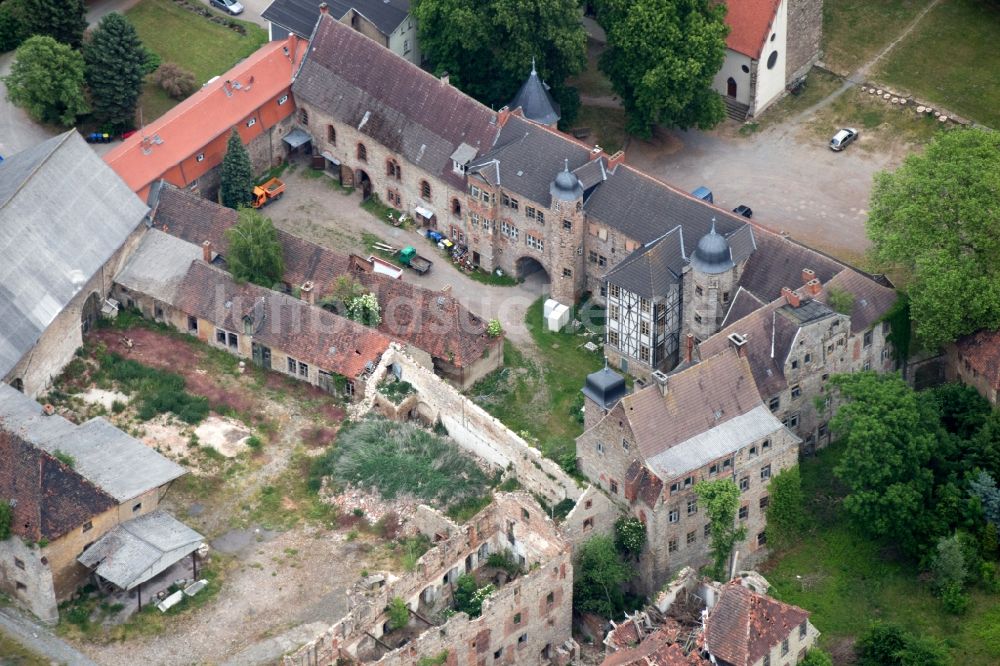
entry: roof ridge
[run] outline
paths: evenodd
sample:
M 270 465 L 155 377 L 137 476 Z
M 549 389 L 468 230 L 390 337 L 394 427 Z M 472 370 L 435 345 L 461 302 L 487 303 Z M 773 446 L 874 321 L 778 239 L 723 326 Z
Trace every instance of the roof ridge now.
M 67 131 L 62 134 L 47 140 L 43 144 L 58 138 L 59 140 L 54 143 L 54 147 L 46 153 L 44 157 L 35 164 L 13 192 L 2 202 L 0 202 L 0 209 L 6 208 L 7 205 L 20 194 L 22 190 L 31 180 L 43 165 L 47 163 L 52 156 L 63 146 L 68 139 L 70 135 L 76 133 L 76 128 Z M 22 153 L 16 153 L 13 157 Z

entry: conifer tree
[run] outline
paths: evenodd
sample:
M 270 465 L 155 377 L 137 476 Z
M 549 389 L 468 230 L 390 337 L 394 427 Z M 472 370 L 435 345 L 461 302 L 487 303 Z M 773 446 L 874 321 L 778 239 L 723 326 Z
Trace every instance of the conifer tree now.
M 238 133 L 234 128 L 231 133 L 222 165 L 221 178 L 221 204 L 234 209 L 250 205 L 252 201 L 253 179 L 252 165 L 249 154 Z
M 83 49 L 86 79 L 91 93 L 93 111 L 98 121 L 112 125 L 117 130 L 133 129 L 135 123 L 135 112 L 143 85 L 146 54 L 131 22 L 120 14 L 111 12 L 102 19 Z
M 84 0 L 23 0 L 24 5 L 23 16 L 29 35 L 44 35 L 51 36 L 57 41 L 75 48 L 80 48 L 87 25 L 85 14 Z

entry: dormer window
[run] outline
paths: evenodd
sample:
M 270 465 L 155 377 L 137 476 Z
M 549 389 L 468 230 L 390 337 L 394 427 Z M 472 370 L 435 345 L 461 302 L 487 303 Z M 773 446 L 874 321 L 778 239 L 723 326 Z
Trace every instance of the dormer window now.
M 453 160 L 453 171 L 458 174 L 465 174 L 466 170 L 466 165 L 458 162 L 457 160 Z

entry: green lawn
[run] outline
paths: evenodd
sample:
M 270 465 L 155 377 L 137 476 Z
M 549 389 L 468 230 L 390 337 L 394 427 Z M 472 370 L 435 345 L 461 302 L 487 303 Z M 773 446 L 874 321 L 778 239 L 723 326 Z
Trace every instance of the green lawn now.
M 586 375 L 600 368 L 603 362 L 599 352 L 588 352 L 581 346 L 593 337 L 585 334 L 550 333 L 542 326 L 542 311 L 543 299 L 539 299 L 527 310 L 526 323 L 541 353 L 539 362 L 520 351 L 508 340 L 504 345 L 504 367 L 483 379 L 469 391 L 469 396 L 514 431 L 532 437 L 546 456 L 569 467 L 569 462 L 575 458 L 575 438 L 582 433 L 582 389 Z
M 887 85 L 896 85 L 927 102 L 940 105 L 952 112 L 995 128 L 1000 128 L 1000 11 L 1000 5 L 974 0 L 946 0 L 931 10 L 914 32 L 894 49 L 880 66 L 874 78 Z
M 974 591 L 970 608 L 964 616 L 946 615 L 926 583 L 918 581 L 919 570 L 908 562 L 897 560 L 891 549 L 866 540 L 855 532 L 839 512 L 844 489 L 831 471 L 841 451 L 836 445 L 801 465 L 803 485 L 808 504 L 806 513 L 816 525 L 802 542 L 786 552 L 776 554 L 761 569 L 773 586 L 772 595 L 812 611 L 812 621 L 822 633 L 821 644 L 838 656 L 847 657 L 853 638 L 866 629 L 873 620 L 880 619 L 898 623 L 917 634 L 931 636 L 946 642 L 955 664 L 968 666 L 1000 664 L 1000 596 Z
M 843 74 L 851 73 L 887 45 L 930 0 L 826 0 L 824 4 L 823 44 L 825 65 Z M 938 52 L 935 57 L 943 57 L 944 53 Z
M 199 85 L 224 72 L 249 55 L 267 41 L 267 32 L 255 24 L 239 21 L 247 30 L 247 35 L 241 35 L 233 30 L 209 21 L 206 17 L 196 14 L 169 0 L 143 0 L 125 14 L 134 25 L 142 42 L 161 57 L 163 62 L 173 62 L 193 72 Z M 170 98 L 152 83 L 147 82 L 141 103 L 144 122 L 148 123 L 174 106 L 178 102 Z

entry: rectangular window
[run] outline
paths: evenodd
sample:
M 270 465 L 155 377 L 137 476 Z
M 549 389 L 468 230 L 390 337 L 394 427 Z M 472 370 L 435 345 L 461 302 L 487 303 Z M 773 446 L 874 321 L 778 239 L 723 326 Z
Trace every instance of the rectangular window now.
M 717 463 L 711 465 L 709 470 L 709 474 L 710 476 L 714 476 L 718 474 L 719 470 L 719 466 Z
M 216 342 L 225 346 L 226 342 L 226 333 L 224 330 L 216 328 Z
M 90 531 L 93 527 L 93 525 L 92 521 L 88 521 L 83 524 L 82 528 L 82 532 L 86 532 Z
M 616 494 L 618 494 L 618 485 L 616 481 L 614 480 L 610 480 L 610 489 L 611 493 Z
M 750 486 L 750 478 L 747 476 L 741 478 L 739 482 L 739 486 L 741 491 L 747 491 Z
M 769 505 L 769 496 L 764 495 L 759 500 L 759 508 L 764 511 Z
M 591 263 L 596 263 L 598 254 L 594 251 L 592 250 L 588 252 L 588 261 Z
M 622 439 L 622 446 L 624 451 L 629 451 L 630 446 L 628 441 L 626 439 Z
M 513 623 L 516 625 L 521 623 L 522 618 L 522 614 L 519 612 L 514 615 L 513 619 Z
M 679 489 L 679 484 L 677 483 L 673 483 L 670 487 L 670 491 L 669 491 L 671 495 L 676 493 Z
M 762 666 L 771 666 L 770 657 L 770 655 L 765 655 L 762 664 Z
M 732 467 L 732 458 L 728 458 L 723 461 L 722 466 L 723 470 L 726 470 Z
M 807 353 L 804 356 L 804 363 L 808 365 L 811 361 L 811 354 Z
M 771 464 L 763 466 L 760 471 L 760 476 L 761 480 L 768 480 L 771 476 Z
M 596 449 L 599 454 L 603 454 L 604 452 L 604 446 L 602 442 L 598 441 L 596 444 Z
M 703 290 L 701 286 L 696 286 L 695 289 L 695 295 L 698 296 L 702 296 L 703 294 Z
M 873 331 L 869 330 L 864 334 L 863 343 L 863 347 L 868 347 L 872 344 L 873 336 Z
M 744 505 L 740 507 L 738 515 L 739 520 L 747 520 L 749 515 L 749 505 Z
M 765 545 L 767 540 L 766 536 L 766 532 L 763 531 L 757 534 L 757 546 L 761 546 Z
M 609 331 L 608 338 L 609 344 L 615 347 L 619 347 L 619 333 L 616 331 Z
M 572 270 L 568 268 L 563 268 L 562 272 L 562 276 L 565 277 L 572 277 Z
M 670 539 L 668 542 L 668 553 L 675 553 L 678 549 L 678 543 L 676 539 Z
M 305 377 L 309 377 L 309 367 L 306 363 L 298 362 L 298 372 L 299 376 Z
M 228 333 L 228 345 L 230 348 L 237 349 L 238 347 L 238 335 L 234 333 Z
M 644 320 L 640 322 L 640 334 L 647 337 L 650 333 L 650 326 L 649 322 Z
M 287 357 L 287 369 L 288 373 L 292 374 L 296 374 L 298 364 L 296 360 L 291 357 Z
M 686 477 L 684 481 L 684 487 L 687 488 L 691 487 L 693 485 L 694 481 L 693 477 Z
M 799 626 L 799 638 L 804 639 L 807 634 L 807 621 L 803 621 Z
M 643 345 L 640 348 L 640 361 L 647 363 L 650 361 L 650 347 Z
M 567 219 L 564 219 L 562 223 L 563 229 L 566 230 L 572 230 L 572 221 Z
M 705 539 L 710 538 L 711 532 L 711 525 L 710 523 L 706 523 L 703 529 L 703 535 Z
M 620 287 L 616 285 L 612 284 L 609 287 L 609 296 L 613 298 L 620 298 Z
M 650 301 L 645 298 L 640 298 L 640 307 L 642 311 L 648 313 L 650 310 Z
M 619 305 L 613 304 L 608 307 L 608 318 L 615 321 L 619 320 L 620 316 L 620 310 Z
M 545 219 L 543 211 L 539 210 L 538 210 L 536 216 L 537 220 L 540 224 L 544 224 Z
M 474 198 L 479 198 L 481 192 L 479 188 L 474 185 L 469 185 L 469 191 L 470 195 Z
M 691 498 L 687 500 L 687 514 L 690 515 L 697 513 L 698 509 L 697 498 Z
M 531 206 L 526 206 L 525 211 L 526 217 L 530 219 L 536 219 L 536 209 Z
M 793 369 L 797 369 L 799 364 L 798 360 L 796 359 L 791 361 L 791 368 Z
M 527 635 L 528 634 L 524 633 L 518 637 L 518 644 L 522 644 L 526 643 L 527 639 Z
M 770 440 L 764 440 L 761 446 L 762 452 L 767 452 L 771 448 L 771 444 Z
M 696 531 L 689 531 L 686 536 L 686 544 L 690 545 L 696 542 Z
M 789 651 L 789 641 L 787 637 L 782 641 L 781 648 L 781 656 L 787 655 Z
M 607 265 L 607 259 L 606 257 L 602 255 L 598 255 L 598 262 L 597 262 L 599 267 L 603 267 Z
M 775 396 L 770 399 L 768 405 L 771 412 L 775 412 L 779 409 L 780 405 L 780 396 Z
M 142 503 L 140 502 L 135 504 L 132 507 L 132 513 L 136 513 L 140 511 L 142 507 Z
M 749 458 L 753 458 L 757 456 L 758 454 L 758 450 L 757 446 L 751 446 L 749 449 L 748 456 Z
M 501 230 L 501 234 L 505 235 L 511 239 L 516 241 L 519 236 L 519 231 L 514 225 L 510 224 L 505 221 L 501 221 L 500 226 Z
M 791 399 L 798 399 L 801 395 L 801 390 L 800 385 L 797 384 L 791 387 Z
M 544 251 L 544 244 L 543 240 L 535 237 L 529 234 L 526 234 L 526 245 L 530 248 L 540 251 Z
M 198 321 L 196 317 L 192 316 L 188 316 L 187 320 L 188 322 L 188 331 L 195 333 L 198 331 Z
M 668 523 L 677 523 L 679 520 L 679 510 L 676 508 L 671 508 L 668 513 Z

